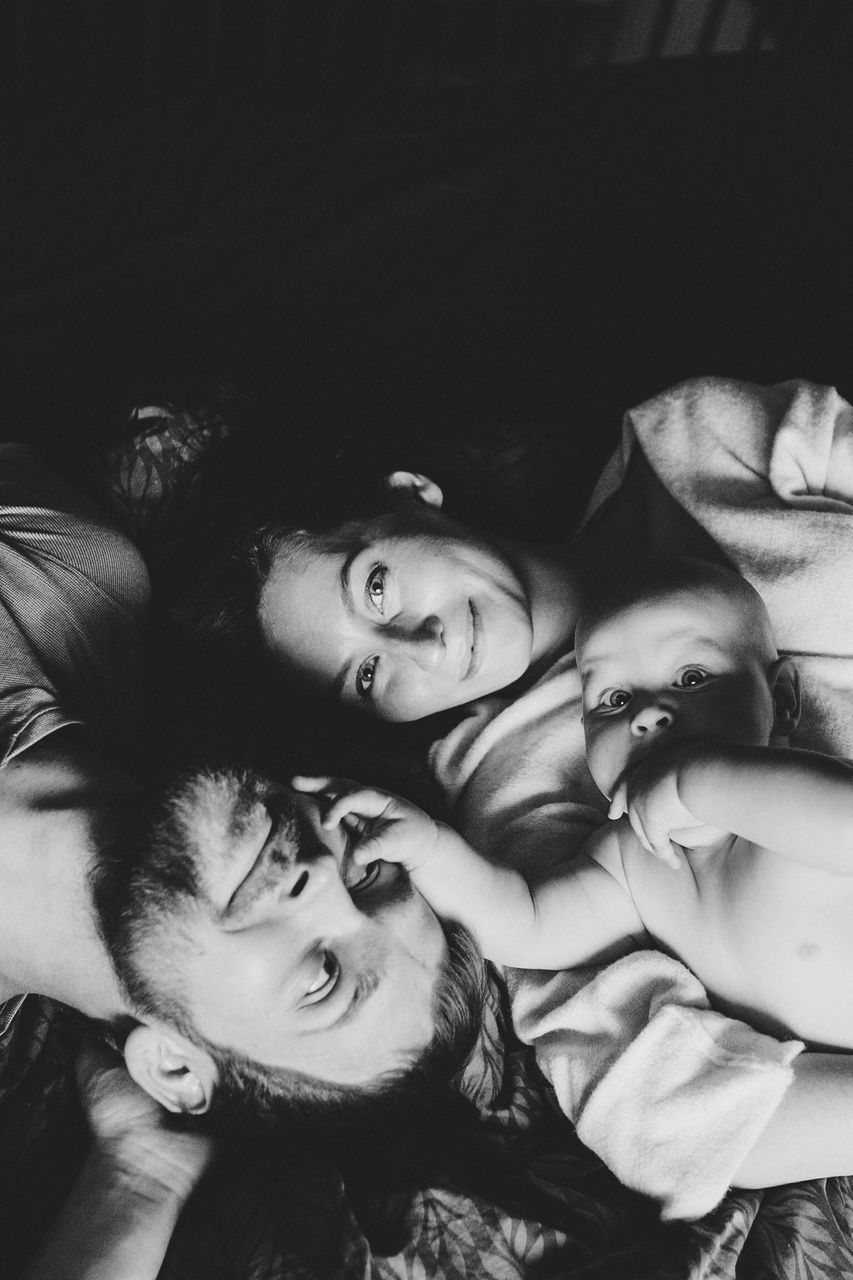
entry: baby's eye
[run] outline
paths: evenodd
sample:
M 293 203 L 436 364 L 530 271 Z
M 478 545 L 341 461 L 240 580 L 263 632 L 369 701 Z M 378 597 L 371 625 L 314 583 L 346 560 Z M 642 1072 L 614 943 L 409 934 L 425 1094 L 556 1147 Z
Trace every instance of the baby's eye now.
M 680 673 L 677 682 L 680 686 L 690 688 L 695 687 L 705 682 L 708 678 L 708 674 L 701 669 L 692 667 L 686 669 Z
M 366 584 L 366 595 L 369 602 L 380 614 L 384 614 L 385 583 L 387 571 L 386 567 L 380 564 L 374 567 L 368 576 Z
M 631 695 L 627 690 L 621 689 L 614 689 L 606 691 L 602 696 L 600 704 L 613 708 L 619 708 L 627 705 L 630 701 Z
M 372 656 L 364 661 L 359 667 L 355 677 L 355 686 L 357 694 L 362 700 L 367 701 L 372 695 L 378 663 L 378 657 Z

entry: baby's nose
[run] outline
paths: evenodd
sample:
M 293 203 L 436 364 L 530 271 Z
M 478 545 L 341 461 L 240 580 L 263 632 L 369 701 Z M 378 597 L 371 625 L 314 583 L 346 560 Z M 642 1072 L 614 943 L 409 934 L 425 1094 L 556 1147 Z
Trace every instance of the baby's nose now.
M 631 719 L 630 727 L 632 735 L 638 738 L 663 731 L 670 727 L 675 719 L 672 712 L 658 704 L 653 703 L 639 709 Z

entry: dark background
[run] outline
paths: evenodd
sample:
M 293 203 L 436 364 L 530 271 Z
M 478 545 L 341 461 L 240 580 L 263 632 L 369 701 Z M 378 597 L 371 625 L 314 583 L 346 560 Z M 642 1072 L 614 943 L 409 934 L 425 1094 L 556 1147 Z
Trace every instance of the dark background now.
M 593 5 L 526 0 L 275 3 L 246 7 L 220 2 L 30 3 L 4 9 L 0 307 L 0 435 L 32 437 L 75 457 L 114 437 L 124 404 L 159 392 L 192 400 L 216 381 L 266 390 L 283 434 L 335 430 L 369 443 L 375 429 L 451 437 L 502 423 L 545 442 L 550 483 L 574 513 L 628 406 L 685 377 L 714 372 L 766 381 L 801 375 L 851 388 L 850 106 L 845 5 L 740 4 L 740 30 L 732 39 L 732 5 L 705 4 L 703 26 L 683 27 L 692 6 L 651 0 Z
M 457 446 L 456 458 L 492 458 L 489 441 L 520 441 L 526 453 L 522 499 L 531 527 L 557 537 L 570 532 L 627 408 L 684 377 L 713 373 L 765 381 L 807 376 L 853 395 L 850 19 L 848 3 L 743 3 L 738 38 L 721 40 L 732 6 L 712 0 L 639 0 L 587 6 L 564 0 L 283 0 L 252 6 L 232 0 L 23 0 L 0 8 L 0 439 L 28 438 L 77 468 L 127 431 L 127 408 L 154 397 L 192 405 L 218 399 L 223 383 L 264 403 L 255 429 L 260 456 L 276 437 L 326 449 L 339 437 L 372 450 L 379 435 L 399 439 L 400 465 L 426 442 Z M 41 1162 L 21 1236 L 35 1239 L 72 1175 L 75 1144 L 60 1132 Z M 222 689 L 201 677 L 196 691 L 167 655 L 159 667 L 173 678 L 159 753 L 182 747 L 174 713 L 179 692 L 197 697 L 215 723 L 192 719 L 207 745 L 222 728 Z M 353 737 L 365 772 L 382 780 L 381 764 Z

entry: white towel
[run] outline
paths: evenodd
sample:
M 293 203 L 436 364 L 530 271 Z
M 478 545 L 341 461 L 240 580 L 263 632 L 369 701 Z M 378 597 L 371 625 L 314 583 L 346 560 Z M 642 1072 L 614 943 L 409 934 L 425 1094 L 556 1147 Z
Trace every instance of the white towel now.
M 703 986 L 682 964 L 657 951 L 639 951 L 610 964 L 578 990 L 579 972 L 556 973 L 539 983 L 521 982 L 513 993 L 513 1016 L 520 1038 L 535 1042 L 538 1062 L 553 1086 L 562 1110 L 574 1120 L 579 1137 L 614 1170 L 625 1184 L 660 1201 L 663 1219 L 694 1219 L 706 1214 L 724 1196 L 736 1171 L 780 1102 L 792 1078 L 790 1063 L 804 1047 L 800 1041 L 779 1042 L 710 1010 Z

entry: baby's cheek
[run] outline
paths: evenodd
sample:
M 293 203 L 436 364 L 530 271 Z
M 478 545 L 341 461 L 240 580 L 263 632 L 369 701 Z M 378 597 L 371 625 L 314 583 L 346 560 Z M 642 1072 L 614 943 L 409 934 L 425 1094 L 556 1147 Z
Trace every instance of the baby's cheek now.
M 618 746 L 608 734 L 588 732 L 586 739 L 587 762 L 589 770 L 598 788 L 606 797 L 611 798 L 617 781 L 624 769 L 626 763 L 620 760 Z

